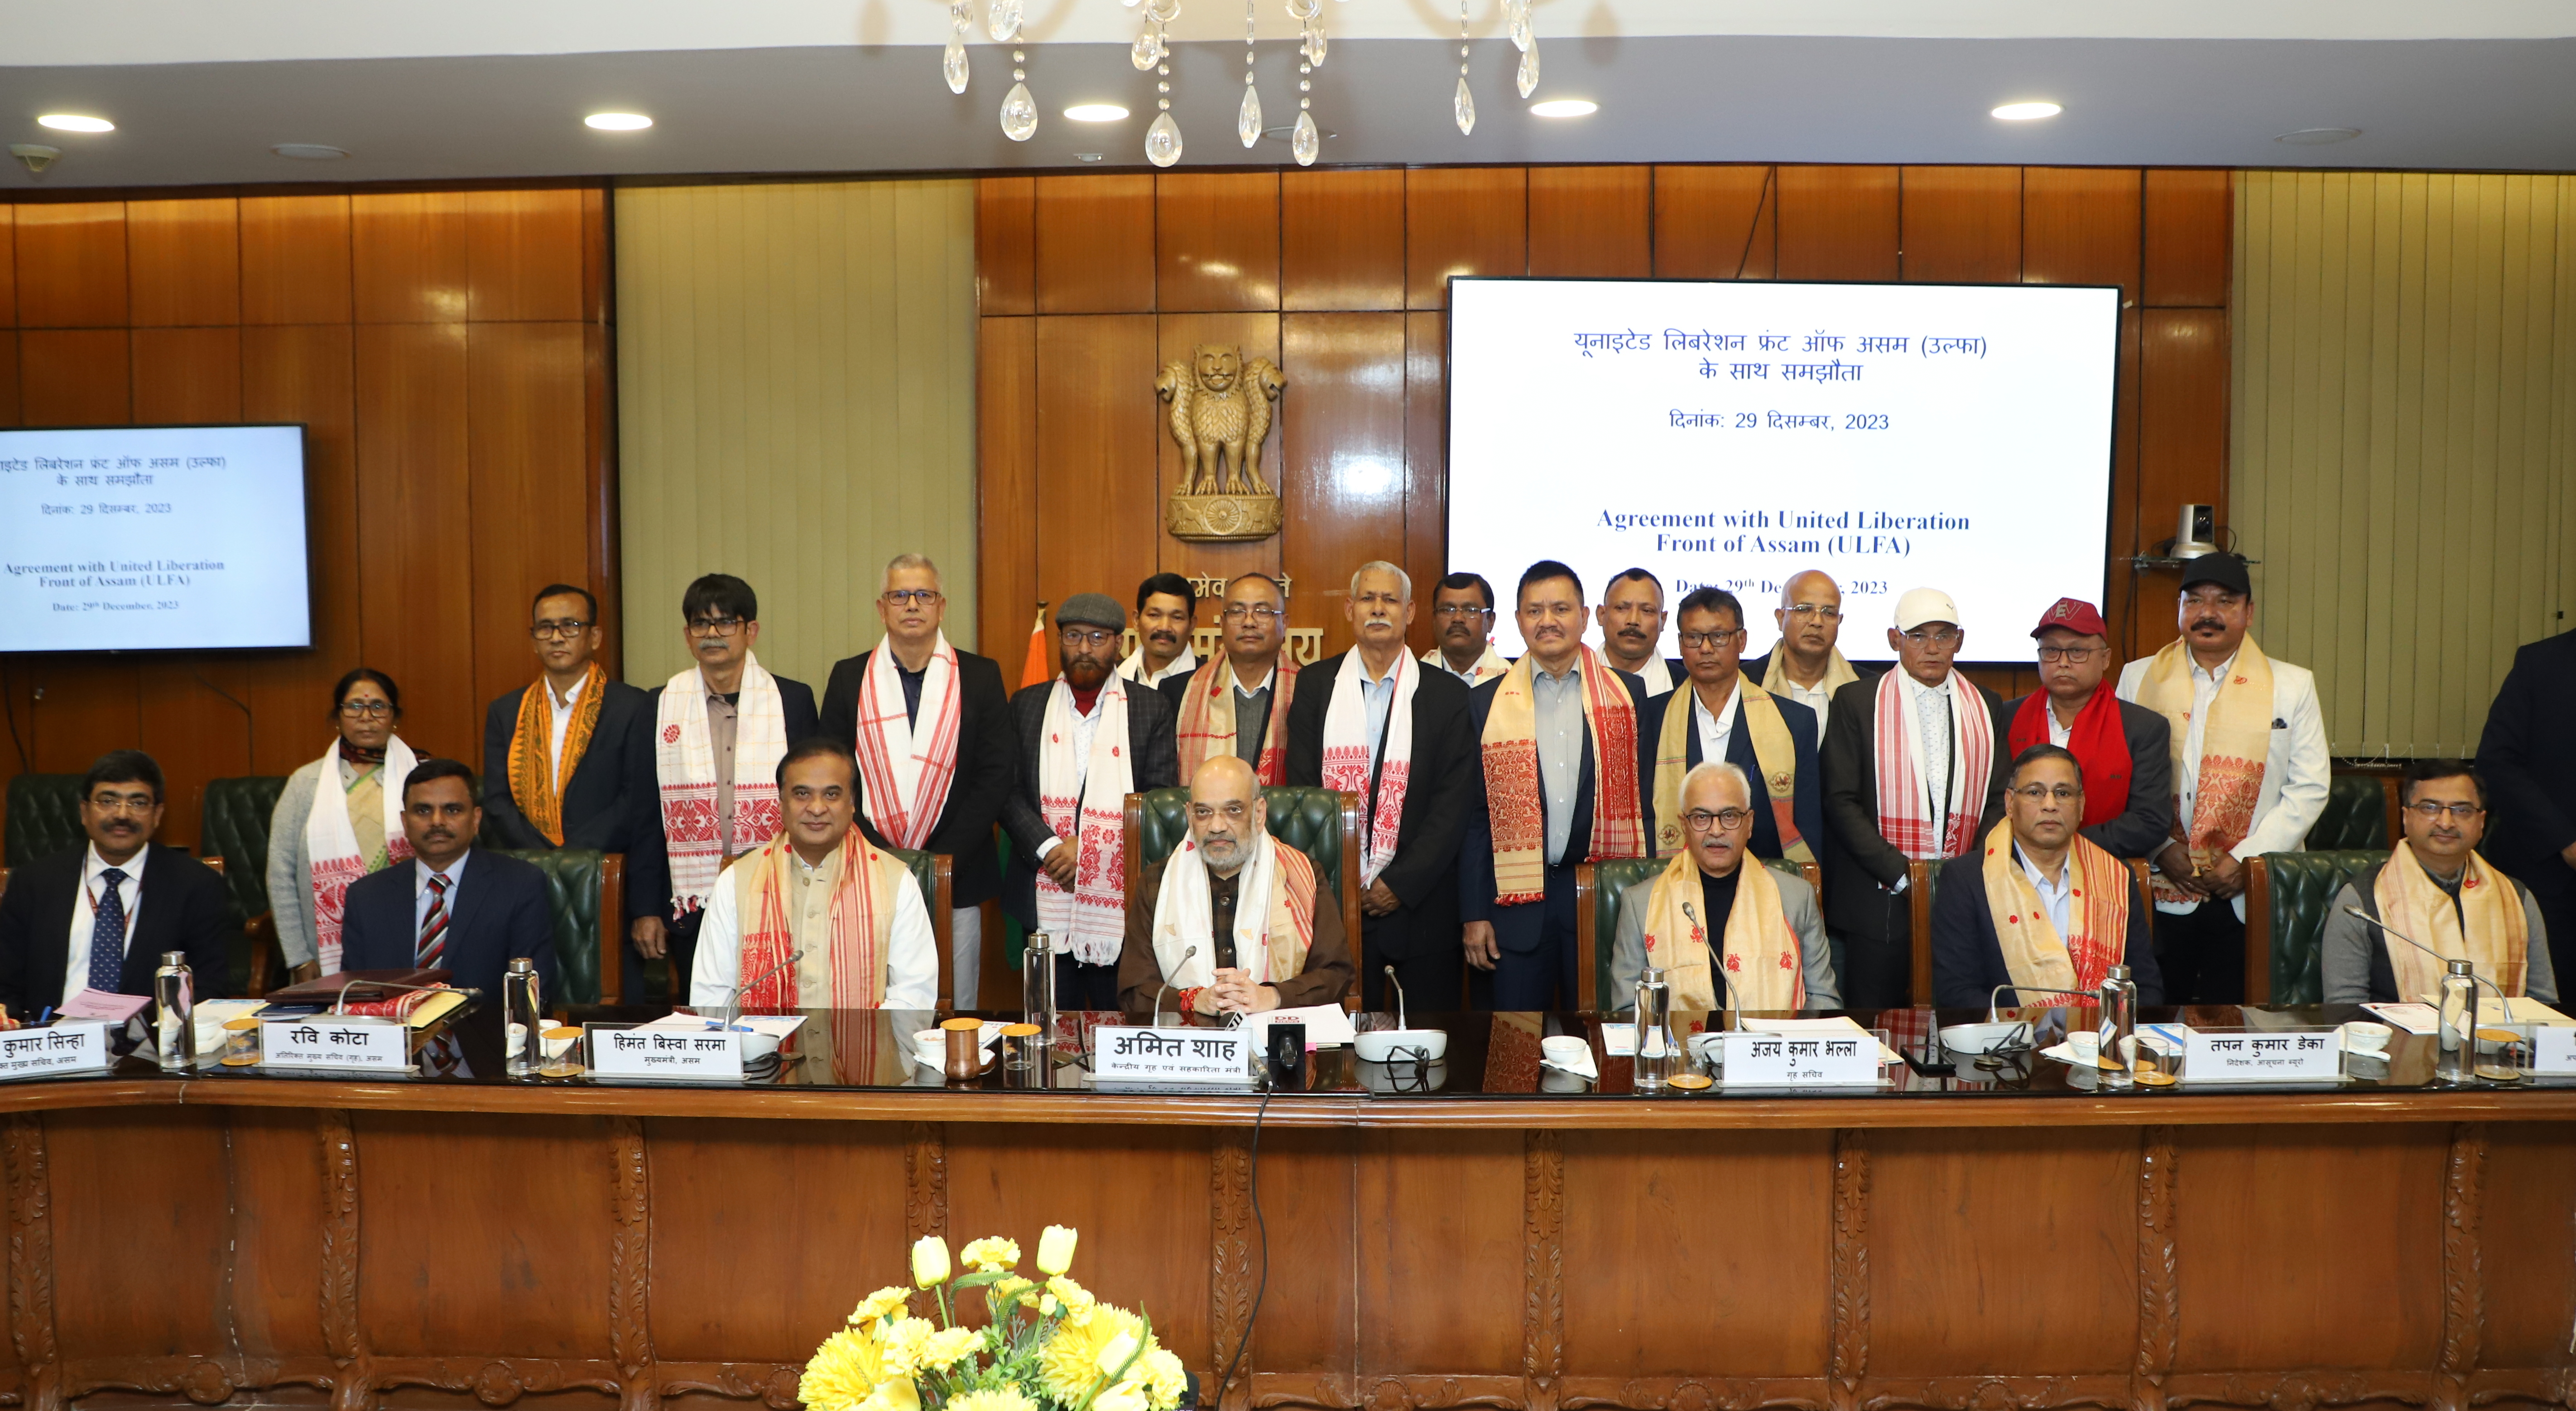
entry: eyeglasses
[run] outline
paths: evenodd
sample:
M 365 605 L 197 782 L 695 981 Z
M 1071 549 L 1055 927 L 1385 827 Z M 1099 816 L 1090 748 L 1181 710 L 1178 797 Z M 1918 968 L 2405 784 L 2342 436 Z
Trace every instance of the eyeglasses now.
M 379 700 L 349 700 L 342 703 L 337 710 L 340 715 L 349 719 L 384 718 L 393 714 L 394 709 L 390 702 Z
M 1073 649 L 1092 648 L 1096 649 L 1109 643 L 1118 635 L 1107 631 L 1067 628 L 1060 631 L 1060 638 L 1066 648 Z
M 2061 662 L 2080 665 L 2090 660 L 2096 653 L 2107 649 L 2083 647 L 2043 647 L 2037 649 L 2038 660 L 2043 664 Z
M 1962 633 L 1956 628 L 1947 628 L 1936 630 L 1919 628 L 1902 634 L 1907 639 L 1919 647 L 1935 649 L 1945 649 L 1956 646 L 1962 640 Z
M 1277 620 L 1283 615 L 1280 609 L 1268 604 L 1232 604 L 1223 608 L 1221 616 L 1225 621 L 1239 623 L 1251 620 L 1265 626 Z
M 747 620 L 737 617 L 690 619 L 685 628 L 687 636 L 729 638 L 741 633 Z
M 1436 605 L 1432 611 L 1436 618 L 1465 618 L 1490 617 L 1493 613 L 1493 609 L 1464 604 L 1447 603 Z
M 2406 810 L 2427 823 L 2437 822 L 2446 811 L 2453 821 L 2465 822 L 2485 812 L 2480 804 L 2467 802 L 2459 802 L 2446 805 L 2435 801 L 2422 801 L 2405 805 Z
M 1751 811 L 1746 809 L 1725 809 L 1717 811 L 1692 810 L 1684 814 L 1683 821 L 1692 833 L 1705 833 L 1715 826 L 1731 832 L 1745 825 L 1752 817 Z
M 1680 647 L 1684 649 L 1717 649 L 1730 640 L 1741 635 L 1743 628 L 1702 632 L 1681 632 L 1677 634 Z
M 1788 607 L 1787 612 L 1794 618 L 1827 622 L 1839 621 L 1843 615 L 1839 607 L 1810 603 L 1799 603 Z
M 574 638 L 594 624 L 577 620 L 538 621 L 532 624 L 529 635 L 535 640 L 562 640 Z
M 2053 799 L 2061 803 L 2070 803 L 2081 798 L 2082 790 L 2077 786 L 2066 785 L 2048 786 L 2034 784 L 2015 788 L 2010 791 L 2028 802 L 2036 803 Z
M 944 597 L 938 590 L 889 590 L 881 594 L 881 599 L 886 605 L 899 608 L 930 605 Z
M 99 813 L 109 815 L 124 813 L 146 813 L 159 806 L 159 799 L 148 793 L 118 794 L 100 793 L 91 795 L 86 801 L 89 807 Z

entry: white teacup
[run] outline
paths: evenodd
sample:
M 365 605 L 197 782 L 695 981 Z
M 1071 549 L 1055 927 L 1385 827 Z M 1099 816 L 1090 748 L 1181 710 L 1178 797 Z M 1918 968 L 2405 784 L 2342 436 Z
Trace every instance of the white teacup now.
M 2067 1043 L 2079 1064 L 2093 1064 L 2098 1062 L 2099 1052 L 2099 1033 L 2093 1030 L 2079 1030 L 2068 1034 Z
M 2353 1021 L 2342 1026 L 2345 1047 L 2352 1052 L 2376 1053 L 2385 1049 L 2394 1032 L 2389 1025 L 2366 1021 Z
M 1542 1051 L 1546 1061 L 1558 1067 L 1579 1071 L 1585 1066 L 1589 1055 L 1588 1041 L 1582 1037 L 1559 1035 L 1542 1039 Z

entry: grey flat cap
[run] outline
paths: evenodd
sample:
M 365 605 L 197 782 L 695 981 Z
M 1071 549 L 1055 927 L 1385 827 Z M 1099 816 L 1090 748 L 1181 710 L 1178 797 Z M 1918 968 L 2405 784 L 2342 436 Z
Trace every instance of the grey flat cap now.
M 1114 632 L 1123 630 L 1127 625 L 1125 612 L 1116 601 L 1102 594 L 1086 592 L 1074 595 L 1056 610 L 1055 620 L 1058 627 L 1077 624 L 1104 628 Z

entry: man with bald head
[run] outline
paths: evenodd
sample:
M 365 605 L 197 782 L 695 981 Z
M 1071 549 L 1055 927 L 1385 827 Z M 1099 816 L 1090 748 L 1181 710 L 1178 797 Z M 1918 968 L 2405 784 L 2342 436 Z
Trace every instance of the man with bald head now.
M 1805 706 L 1814 712 L 1820 740 L 1829 730 L 1831 697 L 1844 686 L 1885 669 L 1874 665 L 1865 672 L 1855 668 L 1837 649 L 1843 600 L 1836 582 L 1822 571 L 1808 570 L 1792 575 L 1784 584 L 1774 616 L 1780 636 L 1771 654 L 1742 664 L 1745 676 L 1770 694 Z
M 1220 653 L 1186 678 L 1173 678 L 1160 686 L 1177 712 L 1178 768 L 1182 777 L 1193 778 L 1199 765 L 1212 756 L 1231 755 L 1251 764 L 1263 784 L 1286 783 L 1286 729 L 1300 667 L 1282 649 L 1286 639 L 1286 593 L 1278 581 L 1265 574 L 1248 572 L 1228 584 L 1220 613 Z
M 1394 966 L 1405 997 L 1418 1009 L 1451 1010 L 1463 1007 L 1461 932 L 1456 874 L 1474 753 L 1466 685 L 1449 673 L 1414 660 L 1406 650 L 1406 631 L 1416 616 L 1410 577 L 1392 563 L 1370 562 L 1353 574 L 1346 609 L 1357 643 L 1351 651 L 1319 661 L 1300 674 L 1305 684 L 1290 712 L 1288 783 L 1357 794 L 1362 807 L 1362 986 L 1368 1009 L 1387 1009 L 1383 967 Z
M 1674 1008 L 1689 1011 L 1834 1009 L 1841 1003 L 1813 888 L 1802 877 L 1774 871 L 1747 852 L 1753 825 L 1760 812 L 1743 769 L 1730 762 L 1712 762 L 1694 766 L 1682 786 L 1680 822 L 1689 843 L 1660 874 L 1631 885 L 1622 895 L 1610 994 L 1602 999 L 1604 1010 L 1632 1009 L 1637 979 L 1649 961 L 1666 971 Z
M 1119 968 L 1120 1007 L 1132 1018 L 1152 1018 L 1167 984 L 1174 993 L 1172 1010 L 1195 1015 L 1239 1014 L 1338 1002 L 1349 990 L 1354 967 L 1337 905 L 1319 886 L 1311 860 L 1268 834 L 1266 798 L 1249 765 L 1229 755 L 1217 755 L 1204 762 L 1192 777 L 1188 839 L 1166 859 L 1146 868 L 1128 893 L 1124 942 Z

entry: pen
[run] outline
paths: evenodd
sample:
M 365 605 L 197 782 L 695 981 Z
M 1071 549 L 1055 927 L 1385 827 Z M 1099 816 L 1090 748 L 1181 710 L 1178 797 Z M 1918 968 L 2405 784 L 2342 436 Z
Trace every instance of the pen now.
M 35 1023 L 37 1027 L 48 1023 L 54 1011 L 53 1006 L 49 1005 L 43 1008 Z

